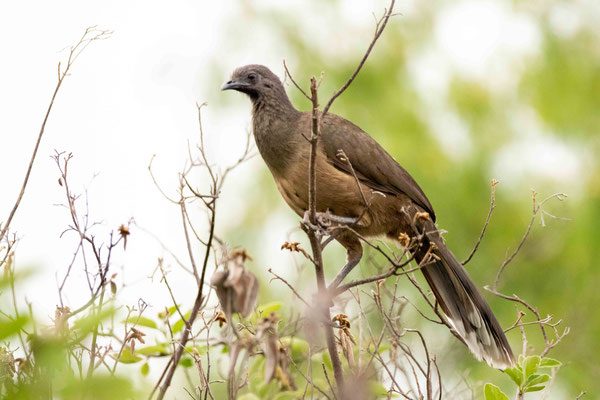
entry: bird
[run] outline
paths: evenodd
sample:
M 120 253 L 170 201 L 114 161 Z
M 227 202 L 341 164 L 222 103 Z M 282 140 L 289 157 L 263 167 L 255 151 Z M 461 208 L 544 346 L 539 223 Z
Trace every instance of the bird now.
M 421 232 L 419 245 L 408 248 L 415 260 L 423 265 L 420 269 L 450 325 L 478 360 L 483 360 L 494 368 L 505 369 L 515 365 L 514 355 L 503 331 L 495 316 L 462 265 L 448 248 L 435 225 L 436 215 L 428 198 L 414 179 L 387 151 L 368 134 L 350 121 L 332 113 L 326 113 L 321 119 L 321 131 L 317 145 L 315 169 L 316 175 L 316 211 L 332 216 L 333 220 L 342 222 L 353 221 L 352 229 L 345 229 L 334 237 L 347 251 L 347 262 L 328 288 L 336 288 L 350 271 L 359 263 L 363 253 L 361 238 L 386 237 L 406 248 L 407 237 L 412 239 Z M 252 64 L 237 68 L 221 89 L 242 92 L 250 98 L 252 105 L 252 130 L 258 150 L 271 173 L 283 200 L 300 216 L 305 218 L 309 205 L 309 161 L 311 145 L 307 139 L 311 135 L 312 111 L 304 112 L 297 110 L 289 99 L 282 81 L 267 66 Z

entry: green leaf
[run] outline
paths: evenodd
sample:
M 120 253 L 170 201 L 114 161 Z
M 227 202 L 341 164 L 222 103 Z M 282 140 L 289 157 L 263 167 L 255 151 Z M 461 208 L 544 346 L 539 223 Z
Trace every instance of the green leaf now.
M 537 375 L 539 374 L 534 374 L 527 380 L 526 385 L 527 387 L 531 386 L 535 386 L 542 383 L 546 382 L 550 379 L 549 375 L 545 374 Z
M 124 321 L 123 319 L 122 323 L 126 323 L 126 322 L 131 325 L 135 324 L 138 326 L 143 326 L 155 329 L 157 329 L 157 325 L 155 321 L 149 318 L 142 316 L 139 317 L 139 321 L 137 316 L 133 316 Z
M 148 363 L 144 363 L 142 366 L 140 371 L 143 376 L 147 376 L 149 373 L 149 367 Z
M 187 345 L 185 349 L 187 350 L 185 351 L 193 354 L 194 348 L 197 350 L 200 355 L 202 355 L 206 354 L 207 350 L 207 346 L 205 345 L 202 346 L 198 345 Z
M 524 363 L 523 368 L 525 373 L 525 377 L 527 378 L 534 374 L 538 369 L 541 360 L 539 356 L 535 355 L 537 356 L 530 356 L 525 359 L 523 365 Z
M 10 320 L 4 319 L 0 322 L 0 340 L 3 340 L 12 336 L 16 334 L 24 327 L 28 320 L 29 319 L 25 316 L 20 315 L 18 318 Z
M 238 397 L 238 400 L 262 400 L 254 394 L 252 393 L 247 393 Z
M 332 371 L 333 369 L 331 359 L 328 353 L 323 351 L 322 354 L 322 360 L 328 370 Z
M 533 386 L 526 389 L 525 392 L 534 392 L 543 390 L 546 387 L 544 386 Z
M 524 376 L 522 371 L 518 368 L 514 367 L 515 368 L 508 368 L 504 370 L 504 374 L 505 373 L 520 387 L 521 385 L 524 381 Z
M 279 383 L 277 379 L 274 379 L 269 382 L 262 380 L 260 382 L 257 386 L 258 390 L 254 393 L 262 399 L 271 399 L 276 392 L 278 392 Z
M 177 306 L 173 306 L 169 308 L 168 309 L 169 315 L 171 316 L 177 313 L 177 308 L 183 307 L 182 306 L 182 304 L 178 304 Z
M 12 272 L 12 280 L 9 272 L 12 266 L 12 262 L 13 258 L 12 257 L 8 257 L 5 267 L 0 264 L 0 268 L 6 273 L 0 278 L 0 289 L 10 286 L 12 281 L 22 283 L 22 281 L 33 275 L 33 270 L 29 269 L 17 271 Z
M 540 368 L 544 367 L 548 368 L 557 367 L 561 366 L 563 364 L 559 361 L 551 358 L 542 358 L 539 366 Z
M 77 379 L 66 385 L 60 392 L 60 398 L 64 400 L 80 400 L 85 398 L 89 398 L 92 393 L 94 400 L 122 400 L 135 398 L 139 398 L 139 394 L 135 393 L 131 380 L 126 378 L 98 374 L 94 374 L 92 377 L 81 380 Z
M 291 347 L 292 357 L 296 361 L 307 356 L 309 352 L 310 344 L 306 341 L 302 339 L 295 337 L 290 337 L 289 336 L 280 338 L 280 341 L 283 345 Z
M 270 302 L 258 306 L 256 309 L 255 313 L 253 314 L 252 319 L 256 321 L 259 318 L 265 317 L 269 316 L 271 312 L 275 312 L 279 310 L 283 304 L 282 302 Z
M 179 319 L 174 325 L 173 323 L 172 330 L 173 334 L 175 334 L 182 330 L 182 329 L 185 325 L 185 321 L 184 323 L 183 319 Z M 188 321 L 191 315 L 191 310 L 184 314 L 185 319 Z
M 143 358 L 131 353 L 131 351 L 129 347 L 125 347 L 122 352 L 118 360 L 120 362 L 126 364 L 132 364 L 140 361 Z M 110 356 L 114 359 L 115 359 L 119 356 L 118 353 L 116 353 Z
M 164 344 L 160 344 L 152 346 L 148 346 L 140 348 L 136 347 L 135 354 L 142 355 L 158 355 L 169 354 L 169 351 L 167 347 L 166 343 Z
M 487 383 L 484 388 L 484 392 L 485 400 L 509 400 L 507 396 L 496 386 L 490 383 Z
M 281 392 L 274 396 L 272 400 L 295 400 L 303 397 L 303 391 L 299 390 L 297 391 L 289 391 Z
M 92 312 L 84 317 L 76 320 L 73 324 L 73 328 L 79 331 L 80 340 L 81 339 L 89 334 L 97 328 L 104 320 L 109 318 L 115 314 L 116 310 L 113 306 L 105 306 L 102 311 L 98 313 Z
M 374 381 L 370 381 L 368 384 L 368 391 L 369 393 L 377 398 L 387 398 L 389 391 L 379 382 Z
M 180 365 L 185 368 L 189 368 L 193 366 L 194 365 L 194 361 L 189 357 L 182 357 L 179 362 L 179 366 Z
M 249 368 L 248 367 L 249 387 L 250 391 L 254 393 L 258 393 L 260 389 L 261 385 L 264 381 L 264 375 L 263 370 L 265 362 L 265 357 L 257 357 L 254 362 L 251 362 Z

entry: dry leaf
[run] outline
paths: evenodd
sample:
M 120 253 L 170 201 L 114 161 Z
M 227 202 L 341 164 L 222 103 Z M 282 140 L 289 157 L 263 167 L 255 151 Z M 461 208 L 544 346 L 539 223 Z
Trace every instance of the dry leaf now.
M 124 249 L 126 249 L 128 235 L 130 235 L 130 229 L 123 224 L 118 228 L 120 234 L 123 239 L 124 243 Z
M 259 282 L 255 275 L 248 271 L 245 267 L 244 261 L 250 257 L 243 250 L 234 252 L 227 262 L 224 271 L 218 271 L 211 277 L 211 285 L 214 286 L 220 303 L 227 320 L 231 320 L 232 313 L 239 313 L 245 317 L 249 315 L 253 310 L 255 305 L 259 287 Z
M 279 363 L 279 350 L 277 328 L 276 326 L 278 319 L 274 313 L 272 313 L 267 317 L 261 319 L 258 325 L 256 335 L 257 339 L 261 341 L 261 343 L 265 358 L 265 382 L 269 382 L 275 377 Z

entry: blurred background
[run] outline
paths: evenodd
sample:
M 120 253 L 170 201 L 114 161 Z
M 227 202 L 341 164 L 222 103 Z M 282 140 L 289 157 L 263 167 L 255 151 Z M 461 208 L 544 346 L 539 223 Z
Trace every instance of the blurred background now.
M 412 174 L 430 198 L 450 248 L 463 260 L 474 246 L 489 208 L 490 179 L 497 178 L 496 208 L 483 243 L 467 269 L 479 287 L 492 283 L 500 264 L 520 240 L 531 217 L 531 188 L 542 199 L 556 192 L 568 193 L 567 201 L 546 203 L 543 226 L 538 219 L 525 246 L 504 274 L 499 290 L 516 294 L 572 329 L 570 334 L 549 355 L 564 361 L 551 398 L 573 398 L 583 389 L 594 399 L 600 391 L 600 318 L 597 308 L 600 271 L 594 258 L 600 238 L 600 4 L 595 0 L 558 1 L 398 1 L 393 19 L 355 82 L 334 104 L 332 111 L 349 119 L 371 134 Z M 89 196 L 90 216 L 108 232 L 133 217 L 138 227 L 153 233 L 175 254 L 186 256 L 179 210 L 166 202 L 153 184 L 146 167 L 155 153 L 154 173 L 167 193 L 175 193 L 177 178 L 187 156 L 187 145 L 198 141 L 196 103 L 208 102 L 203 121 L 210 160 L 222 168 L 235 162 L 243 150 L 250 123 L 250 103 L 242 94 L 220 93 L 220 86 L 236 67 L 250 63 L 266 64 L 283 79 L 283 58 L 297 81 L 307 87 L 310 76 L 325 73 L 320 95 L 323 102 L 349 77 L 373 36 L 375 20 L 389 4 L 384 1 L 266 1 L 172 2 L 15 2 L 4 6 L 0 21 L 2 63 L 0 67 L 0 170 L 2 174 L 0 219 L 4 221 L 18 193 L 32 148 L 56 80 L 56 65 L 89 25 L 115 31 L 110 39 L 92 44 L 75 64 L 56 101 L 25 198 L 12 225 L 18 236 L 17 265 L 36 270 L 21 293 L 49 323 L 57 302 L 56 280 L 63 276 L 78 238 L 59 236 L 68 224 L 68 212 L 55 204 L 63 202 L 58 173 L 50 157 L 54 150 L 72 152 L 71 184 Z M 260 302 L 290 298 L 282 284 L 268 283 L 268 267 L 310 293 L 314 278 L 306 263 L 279 250 L 284 240 L 303 240 L 296 215 L 282 202 L 268 171 L 258 156 L 235 171 L 225 186 L 218 211 L 217 234 L 231 245 L 244 247 L 254 258 L 251 268 L 262 280 Z M 126 253 L 117 257 L 123 301 L 135 304 L 140 296 L 158 312 L 170 301 L 166 291 L 152 275 L 158 257 L 170 257 L 153 236 L 133 226 Z M 490 369 L 474 360 L 448 333 L 408 312 L 406 325 L 423 327 L 448 371 L 470 371 L 470 381 L 490 380 Z M 193 302 L 194 284 L 173 265 L 171 285 L 177 287 L 181 302 Z M 513 305 L 486 295 L 503 326 L 513 324 L 516 314 Z M 337 244 L 326 251 L 329 277 L 342 265 L 344 251 Z M 74 305 L 86 296 L 75 275 L 67 295 Z M 299 109 L 308 110 L 311 105 L 287 82 L 288 92 Z M 516 351 L 520 346 L 520 333 L 514 330 L 508 336 Z M 542 339 L 531 333 L 530 344 L 539 351 Z M 370 272 L 363 262 L 353 277 Z M 199 227 L 206 221 L 203 214 L 197 213 Z M 509 379 L 498 372 L 492 379 Z

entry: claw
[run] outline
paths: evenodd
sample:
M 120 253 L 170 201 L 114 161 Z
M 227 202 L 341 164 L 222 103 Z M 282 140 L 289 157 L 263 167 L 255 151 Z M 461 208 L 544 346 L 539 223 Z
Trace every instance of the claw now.
M 314 225 L 316 224 L 311 223 L 310 218 L 310 211 L 308 210 L 306 210 L 304 214 L 302 223 L 311 229 L 315 231 L 319 231 L 320 228 L 318 224 Z M 318 219 L 317 217 L 317 222 L 319 222 Z
M 340 224 L 345 225 L 354 225 L 359 222 L 359 218 L 338 216 L 333 214 L 329 211 L 325 212 L 316 212 L 316 224 L 311 223 L 310 218 L 310 213 L 308 209 L 304 214 L 302 223 L 314 230 L 319 230 L 326 231 L 335 224 L 336 225 Z
M 325 214 L 327 219 L 332 222 L 333 222 L 350 225 L 356 224 L 358 222 L 358 218 L 348 217 L 344 217 L 335 215 L 328 212 L 326 213 L 322 213 L 320 214 Z

